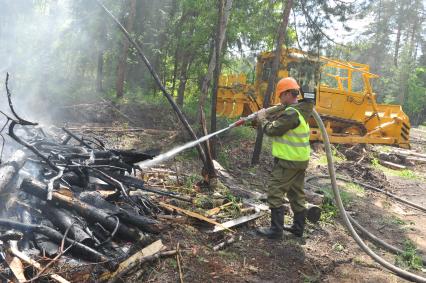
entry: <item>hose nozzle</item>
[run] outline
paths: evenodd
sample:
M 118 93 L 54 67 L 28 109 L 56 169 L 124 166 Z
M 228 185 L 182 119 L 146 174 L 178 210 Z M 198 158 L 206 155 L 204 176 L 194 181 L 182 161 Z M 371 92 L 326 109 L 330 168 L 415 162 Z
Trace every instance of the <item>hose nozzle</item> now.
M 239 120 L 229 125 L 230 128 L 237 127 L 242 125 L 248 122 L 255 120 L 257 117 L 258 111 L 255 112 L 245 117 L 240 118 Z M 275 112 L 281 108 L 280 105 L 276 105 L 266 109 L 266 114 L 269 115 L 270 115 Z

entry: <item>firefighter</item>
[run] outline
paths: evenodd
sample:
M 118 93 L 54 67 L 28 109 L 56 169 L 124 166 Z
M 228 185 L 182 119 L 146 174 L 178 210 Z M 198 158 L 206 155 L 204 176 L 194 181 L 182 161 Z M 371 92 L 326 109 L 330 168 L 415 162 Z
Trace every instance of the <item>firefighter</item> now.
M 264 109 L 259 111 L 257 118 L 263 125 L 264 134 L 272 138 L 272 154 L 274 157 L 274 164 L 268 185 L 267 201 L 271 211 L 271 226 L 258 228 L 258 233 L 269 238 L 282 238 L 283 234 L 283 229 L 290 232 L 300 238 L 303 234 L 306 215 L 304 187 L 304 179 L 310 156 L 310 146 L 309 139 L 310 133 L 308 120 L 313 110 L 313 103 L 309 101 L 304 101 L 298 102 L 297 96 L 300 94 L 300 88 L 295 79 L 291 77 L 280 79 L 276 87 L 276 95 L 280 97 L 283 109 L 269 121 L 266 118 L 266 113 Z M 291 226 L 284 225 L 284 208 L 283 204 L 284 196 L 288 198 L 294 215 L 293 222 Z

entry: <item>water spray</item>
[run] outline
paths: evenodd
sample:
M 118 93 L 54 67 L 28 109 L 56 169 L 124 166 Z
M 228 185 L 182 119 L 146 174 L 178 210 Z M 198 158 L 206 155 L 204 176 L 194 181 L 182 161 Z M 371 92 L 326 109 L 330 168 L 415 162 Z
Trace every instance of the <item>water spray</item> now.
M 248 116 L 241 118 L 235 122 L 228 125 L 227 127 L 202 137 L 196 140 L 192 141 L 161 154 L 157 156 L 150 160 L 146 160 L 135 164 L 137 166 L 141 169 L 148 168 L 153 166 L 162 162 L 170 159 L 179 153 L 185 150 L 193 147 L 201 143 L 206 141 L 211 138 L 229 130 L 236 127 L 243 125 L 256 119 L 259 112 L 254 112 Z M 276 105 L 266 109 L 266 115 L 270 115 L 276 112 L 280 109 L 282 109 L 282 106 Z

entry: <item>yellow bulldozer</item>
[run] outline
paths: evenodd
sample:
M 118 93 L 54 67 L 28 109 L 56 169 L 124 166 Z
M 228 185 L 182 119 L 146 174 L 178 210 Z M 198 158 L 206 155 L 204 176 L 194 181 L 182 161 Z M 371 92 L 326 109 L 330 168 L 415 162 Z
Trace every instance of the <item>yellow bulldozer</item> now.
M 400 105 L 378 104 L 371 85 L 371 80 L 379 76 L 370 72 L 368 65 L 359 63 L 332 59 L 322 56 L 315 56 L 296 49 L 284 49 L 281 55 L 278 73 L 278 78 L 292 76 L 297 80 L 303 89 L 315 90 L 315 108 L 322 118 L 326 127 L 332 143 L 341 144 L 353 144 L 360 143 L 392 145 L 410 149 L 409 138 L 410 124 L 408 116 L 404 113 Z M 274 52 L 262 52 L 257 59 L 254 83 L 248 84 L 246 74 L 220 76 L 217 98 L 217 115 L 232 118 L 248 115 L 262 108 L 264 97 L 274 57 Z M 309 123 L 311 127 L 311 141 L 322 140 L 321 134 L 313 118 Z M 271 104 L 279 104 L 279 98 L 272 95 Z

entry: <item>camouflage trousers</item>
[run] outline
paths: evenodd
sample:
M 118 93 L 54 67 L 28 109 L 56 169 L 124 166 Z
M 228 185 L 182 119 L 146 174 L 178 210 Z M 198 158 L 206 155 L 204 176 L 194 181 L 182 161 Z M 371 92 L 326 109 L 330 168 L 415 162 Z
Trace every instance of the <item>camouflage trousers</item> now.
M 293 213 L 300 212 L 304 210 L 306 201 L 304 190 L 304 181 L 305 173 L 306 169 L 291 169 L 282 167 L 278 162 L 275 162 L 268 185 L 267 200 L 270 208 L 276 208 L 282 206 L 284 202 L 284 197 L 288 197 Z

